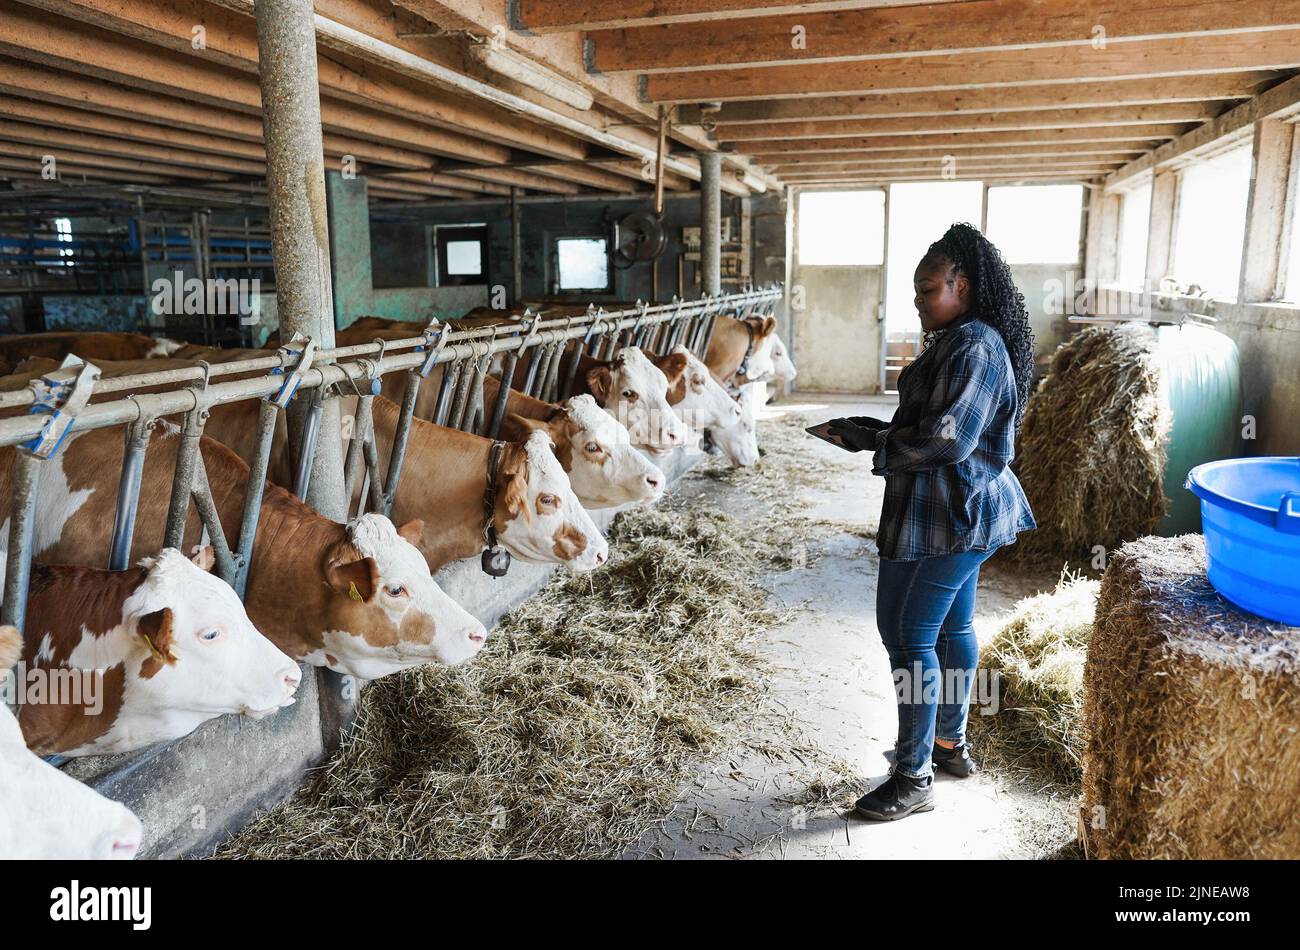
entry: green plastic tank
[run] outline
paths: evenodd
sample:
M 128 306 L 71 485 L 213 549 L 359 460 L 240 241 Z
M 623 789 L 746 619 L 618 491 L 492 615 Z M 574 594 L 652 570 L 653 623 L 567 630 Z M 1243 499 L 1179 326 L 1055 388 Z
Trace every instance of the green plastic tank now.
M 1163 485 L 1170 509 L 1155 531 L 1164 537 L 1201 531 L 1199 499 L 1183 487 L 1189 470 L 1201 463 L 1238 456 L 1242 433 L 1240 363 L 1236 342 L 1216 330 L 1192 322 L 1177 326 L 1157 326 L 1154 356 L 1160 371 L 1161 398 L 1173 417 L 1166 442 L 1167 462 Z

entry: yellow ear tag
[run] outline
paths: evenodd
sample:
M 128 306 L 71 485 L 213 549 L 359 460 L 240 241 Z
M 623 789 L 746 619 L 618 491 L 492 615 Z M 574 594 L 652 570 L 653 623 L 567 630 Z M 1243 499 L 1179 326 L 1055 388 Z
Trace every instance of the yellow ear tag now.
M 359 602 L 364 601 L 356 586 L 355 582 L 350 582 L 349 587 L 349 595 L 352 600 Z
M 148 635 L 144 635 L 144 639 L 153 658 L 160 662 L 166 662 L 161 652 L 156 647 L 151 639 Z

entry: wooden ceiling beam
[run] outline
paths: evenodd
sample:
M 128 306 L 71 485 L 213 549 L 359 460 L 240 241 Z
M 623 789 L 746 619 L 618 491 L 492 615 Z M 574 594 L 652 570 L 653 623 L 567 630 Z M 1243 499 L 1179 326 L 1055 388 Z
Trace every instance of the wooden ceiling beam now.
M 216 181 L 231 180 L 234 176 L 228 173 L 134 159 L 109 156 L 42 144 L 37 146 L 0 140 L 0 154 L 13 158 L 30 160 L 34 170 L 40 172 L 49 158 L 53 157 L 56 171 L 64 162 L 70 166 L 108 169 L 157 175 L 173 179 L 179 178 Z
M 1115 49 L 1121 52 L 1130 45 L 1239 36 L 1249 41 L 1270 30 L 1300 29 L 1300 0 L 1111 0 L 970 0 L 937 10 L 925 5 L 814 13 L 806 11 L 779 16 L 753 17 L 717 23 L 688 23 L 628 28 L 597 33 L 588 38 L 592 68 L 601 72 L 655 74 L 718 69 L 873 60 L 1033 49 L 1048 51 Z
M 757 69 L 722 69 L 647 76 L 644 91 L 649 101 L 690 103 L 773 98 L 797 98 L 818 95 L 875 94 L 1104 81 L 1266 70 L 1284 70 L 1300 67 L 1300 29 L 1281 29 L 1258 33 L 1188 37 L 1109 44 L 1103 49 L 1087 47 L 1040 48 L 837 63 L 831 69 L 825 64 L 774 66 Z
M 677 23 L 722 21 L 745 17 L 814 13 L 912 4 L 918 0 L 518 0 L 516 15 L 512 24 L 515 29 L 542 35 L 565 32 L 607 30 Z M 929 4 L 949 3 L 957 0 L 929 0 Z
M 185 148 L 177 148 L 145 142 L 136 142 L 102 135 L 73 131 L 25 122 L 16 122 L 0 117 L 0 139 L 37 146 L 62 147 L 90 153 L 123 158 L 136 158 L 163 164 L 258 176 L 265 175 L 265 162 L 258 160 L 252 160 Z
M 748 144 L 746 149 L 757 155 L 832 153 L 850 151 L 881 151 L 922 147 L 955 150 L 994 145 L 1006 145 L 1138 143 L 1143 149 L 1151 144 L 1180 137 L 1186 127 L 1180 124 L 1098 129 L 1051 129 L 999 132 L 916 134 L 796 140 L 759 140 Z
M 884 165 L 921 159 L 939 161 L 952 152 L 948 149 L 914 148 L 885 151 L 854 151 L 834 153 L 816 153 L 808 155 L 797 153 L 759 155 L 755 157 L 769 167 L 815 167 L 830 164 L 851 163 L 865 165 Z M 1086 157 L 1131 159 L 1142 154 L 1146 150 L 1135 145 L 1130 148 L 1100 146 L 1068 146 L 1017 149 L 1013 147 L 984 147 L 961 150 L 960 158 L 966 160 L 990 157 L 1024 158 L 1041 157 Z
M 1129 80 L 902 93 L 888 95 L 820 96 L 808 98 L 726 102 L 711 118 L 713 122 L 730 127 L 742 124 L 931 116 L 958 114 L 1096 108 L 1240 100 L 1255 95 L 1278 77 L 1274 72 L 1245 72 L 1156 79 Z M 697 107 L 680 106 L 679 121 L 702 121 Z
M 451 174 L 458 178 L 468 178 L 514 185 L 531 190 L 554 194 L 571 195 L 580 193 L 583 189 L 578 185 L 530 172 L 512 168 L 477 168 L 463 167 Z
M 749 140 L 804 139 L 911 134 L 957 133 L 1043 129 L 1115 128 L 1167 123 L 1200 123 L 1214 118 L 1224 109 L 1218 103 L 1182 103 L 1167 105 L 1055 110 L 1035 112 L 989 113 L 925 117 L 838 120 L 729 125 L 718 124 L 716 135 L 720 141 L 736 143 L 743 150 Z

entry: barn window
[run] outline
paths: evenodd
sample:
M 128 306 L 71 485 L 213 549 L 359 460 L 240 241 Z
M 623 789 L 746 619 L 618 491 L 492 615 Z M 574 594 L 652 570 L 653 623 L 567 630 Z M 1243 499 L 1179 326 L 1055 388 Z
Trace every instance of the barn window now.
M 864 191 L 804 192 L 799 198 L 798 260 L 802 265 L 878 266 L 884 263 L 885 193 L 880 190 Z
M 1238 292 L 1252 164 L 1252 148 L 1249 143 L 1192 164 L 1181 173 L 1173 273 L 1179 284 L 1185 288 L 1194 284 L 1219 299 L 1236 301 Z
M 1152 185 L 1148 182 L 1125 193 L 1122 197 L 1120 215 L 1118 282 L 1124 289 L 1141 290 L 1145 281 Z
M 54 219 L 54 224 L 57 240 L 70 246 L 59 248 L 59 256 L 65 258 L 72 257 L 74 252 L 71 246 L 72 238 L 72 226 L 70 218 L 62 217 Z M 72 266 L 71 262 L 63 262 L 60 266 Z
M 556 290 L 561 291 L 592 291 L 604 293 L 610 291 L 609 241 L 602 237 L 562 237 L 555 240 Z
M 1082 211 L 1083 188 L 1079 185 L 1046 185 L 990 187 L 987 196 L 987 236 L 999 249 L 1009 264 L 1074 264 L 1078 262 Z
M 473 285 L 486 284 L 488 280 L 487 225 L 464 225 L 460 226 L 435 228 L 436 282 L 437 286 Z

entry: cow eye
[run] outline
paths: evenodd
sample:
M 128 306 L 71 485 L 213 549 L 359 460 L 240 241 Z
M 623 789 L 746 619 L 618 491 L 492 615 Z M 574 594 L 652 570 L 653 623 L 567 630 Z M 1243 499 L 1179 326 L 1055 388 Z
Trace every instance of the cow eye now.
M 394 597 L 401 597 L 407 595 L 407 590 L 405 586 L 396 584 L 386 586 L 385 590 L 388 595 Z
M 586 451 L 591 454 L 599 454 L 601 451 L 601 447 L 598 442 L 592 441 L 587 444 L 585 448 Z
M 693 377 L 693 383 L 698 386 L 703 386 L 704 380 L 702 376 L 697 375 Z
M 555 495 L 547 493 L 539 494 L 538 501 L 542 506 L 552 508 L 559 508 L 559 500 Z
M 622 392 L 622 397 L 629 400 L 634 400 L 637 398 L 637 394 L 633 391 L 629 389 L 624 389 Z
M 220 638 L 220 631 L 216 629 L 208 629 L 199 634 L 200 639 L 205 642 L 213 642 Z

